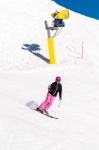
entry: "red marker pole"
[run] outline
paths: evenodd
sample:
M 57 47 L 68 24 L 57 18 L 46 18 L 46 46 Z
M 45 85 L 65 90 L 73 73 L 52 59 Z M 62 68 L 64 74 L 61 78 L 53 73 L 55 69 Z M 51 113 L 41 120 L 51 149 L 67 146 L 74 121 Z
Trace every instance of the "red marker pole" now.
M 81 55 L 81 59 L 85 58 L 84 57 L 84 42 L 82 40 L 82 44 Z

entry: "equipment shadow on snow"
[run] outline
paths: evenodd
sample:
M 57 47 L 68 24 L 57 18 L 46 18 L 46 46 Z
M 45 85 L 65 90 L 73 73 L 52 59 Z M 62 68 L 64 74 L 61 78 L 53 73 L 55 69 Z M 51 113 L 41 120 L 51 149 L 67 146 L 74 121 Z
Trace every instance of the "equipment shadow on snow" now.
M 23 45 L 22 49 L 25 50 L 27 50 L 33 54 L 41 59 L 47 63 L 49 63 L 50 62 L 48 58 L 47 58 L 41 54 L 40 53 L 41 48 L 40 47 L 38 44 L 23 44 Z
M 35 110 L 38 106 L 37 102 L 36 102 L 32 100 L 32 101 L 26 103 L 26 106 L 33 110 Z

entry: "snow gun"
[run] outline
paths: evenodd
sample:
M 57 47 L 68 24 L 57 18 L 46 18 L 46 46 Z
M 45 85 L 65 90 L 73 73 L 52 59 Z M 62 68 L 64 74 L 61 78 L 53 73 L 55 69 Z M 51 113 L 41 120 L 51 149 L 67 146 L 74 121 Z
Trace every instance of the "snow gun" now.
M 65 24 L 63 20 L 66 19 L 70 18 L 69 17 L 69 11 L 66 9 L 60 9 L 62 10 L 57 10 L 53 13 L 51 13 L 51 16 L 55 19 L 52 21 L 52 25 L 50 26 L 49 27 L 47 21 L 45 21 L 45 27 L 47 31 L 48 39 L 48 44 L 49 54 L 50 60 L 50 64 L 56 64 L 55 54 L 54 45 L 54 39 L 61 31 L 64 26 L 65 28 Z M 53 31 L 54 33 L 55 34 L 52 33 Z
M 53 13 L 51 13 L 51 15 L 54 19 L 53 24 L 54 27 L 64 27 L 65 25 L 64 21 L 62 20 L 70 18 L 69 17 L 69 11 L 66 9 L 61 9 L 63 10 L 58 10 L 57 12 L 57 10 Z
M 52 21 L 52 25 L 50 26 L 49 27 L 47 21 L 45 21 L 45 27 L 48 33 L 48 37 L 53 37 L 57 36 L 60 32 L 63 27 L 65 27 L 65 24 L 63 20 L 66 19 L 70 18 L 69 17 L 69 11 L 66 9 L 60 9 L 62 10 L 57 10 L 53 13 L 51 13 L 51 16 L 55 19 Z M 55 33 L 53 36 L 51 36 L 51 31 L 54 31 L 52 30 L 56 31 Z M 57 32 L 58 31 L 59 29 L 59 32 Z

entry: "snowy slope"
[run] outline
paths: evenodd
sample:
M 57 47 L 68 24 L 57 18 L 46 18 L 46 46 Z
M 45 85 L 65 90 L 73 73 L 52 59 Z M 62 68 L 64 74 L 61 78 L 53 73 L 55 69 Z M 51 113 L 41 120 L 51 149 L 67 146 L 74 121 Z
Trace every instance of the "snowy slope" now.
M 28 50 L 23 49 L 25 44 L 31 45 L 32 44 L 38 44 L 41 50 L 40 51 L 41 56 L 45 56 L 43 57 L 47 59 L 49 58 L 48 54 L 47 39 L 47 35 L 44 24 L 44 21 L 47 20 L 50 22 L 51 18 L 50 13 L 62 7 L 55 5 L 55 3 L 51 1 L 43 1 L 44 5 L 38 5 L 38 3 L 42 3 L 39 1 L 33 2 L 32 0 L 26 1 L 16 1 L 8 0 L 5 4 L 5 1 L 1 0 L 0 3 L 0 21 L 1 19 L 0 28 L 0 53 L 3 55 L 0 55 L 0 70 L 22 70 L 33 69 L 35 65 L 35 62 L 39 67 L 39 63 L 46 66 L 46 62 L 37 57 L 32 53 Z M 99 23 L 99 22 L 93 19 L 91 19 L 78 15 L 77 14 L 70 11 L 70 17 L 69 19 L 65 21 L 66 25 L 66 26 L 56 38 L 55 41 L 55 47 L 57 58 L 57 63 L 59 63 L 63 62 L 67 60 L 67 58 L 71 59 L 75 59 L 75 57 L 80 57 L 81 52 L 82 40 L 84 43 L 85 54 L 86 56 L 88 52 L 88 58 L 86 59 L 90 60 L 90 48 L 94 48 L 95 49 L 92 53 L 93 56 L 97 53 L 99 44 L 98 37 L 99 27 L 98 29 Z M 96 37 L 97 37 L 94 41 L 92 40 Z
M 29 0 L 20 1 L 18 0 L 0 0 L 0 76 L 0 150 L 65 150 L 99 150 L 99 93 L 99 68 L 99 51 L 98 53 L 99 45 L 98 37 L 99 33 L 99 22 L 93 19 L 88 18 L 70 11 L 70 19 L 65 21 L 66 26 L 55 39 L 55 47 L 57 59 L 57 65 L 51 65 L 39 57 L 36 56 L 28 50 L 23 50 L 24 44 L 38 44 L 41 49 L 39 54 L 48 60 L 47 43 L 47 34 L 44 25 L 44 20 L 48 20 L 50 23 L 50 12 L 62 7 L 49 0 L 35 0 L 37 1 Z M 45 98 L 47 91 L 47 87 L 52 82 L 58 74 L 62 77 L 63 91 L 63 98 L 60 107 L 58 107 L 58 96 L 53 105 L 49 111 L 52 115 L 59 117 L 59 120 L 55 120 L 42 115 L 32 110 L 35 105 L 33 104 L 39 105 Z M 84 55 L 83 59 L 81 59 L 82 43 L 83 41 Z
M 48 4 L 50 2 L 46 1 L 45 0 L 44 5 L 38 5 L 38 1 L 37 0 L 34 4 L 32 0 L 27 1 L 27 0 L 19 2 L 21 1 L 17 0 L 19 1 L 8 0 L 7 2 L 1 0 L 0 3 L 0 18 L 1 22 L 0 27 L 0 52 L 1 52 L 3 56 L 0 56 L 0 68 L 3 69 L 15 69 L 13 70 L 19 69 L 23 70 L 24 69 L 28 69 L 32 68 L 32 65 L 35 64 L 34 60 L 35 58 L 29 51 L 25 50 L 22 49 L 24 43 L 25 44 L 36 44 L 40 45 L 40 48 L 46 53 L 46 50 L 43 50 L 44 49 L 44 45 L 46 45 L 46 41 L 44 40 L 46 36 L 46 32 L 44 26 L 44 21 L 46 17 L 46 13 L 44 12 L 47 12 Z M 45 41 L 45 43 L 41 42 L 43 41 Z M 43 63 L 42 60 L 41 63 Z M 39 2 L 40 3 L 43 1 Z

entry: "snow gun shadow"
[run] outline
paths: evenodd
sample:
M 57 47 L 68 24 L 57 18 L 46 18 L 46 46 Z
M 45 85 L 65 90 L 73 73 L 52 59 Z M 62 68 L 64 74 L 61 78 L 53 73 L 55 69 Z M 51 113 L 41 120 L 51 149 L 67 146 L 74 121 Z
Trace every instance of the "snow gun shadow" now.
M 37 102 L 33 101 L 29 101 L 31 102 L 27 102 L 26 105 L 28 107 L 33 110 L 35 110 L 38 106 Z
M 40 47 L 38 44 L 23 44 L 23 45 L 22 49 L 25 50 L 27 50 L 33 54 L 41 59 L 47 63 L 49 63 L 50 62 L 48 58 L 47 58 L 41 54 L 40 53 L 41 48 Z

